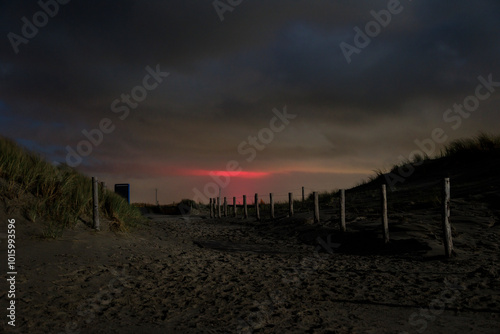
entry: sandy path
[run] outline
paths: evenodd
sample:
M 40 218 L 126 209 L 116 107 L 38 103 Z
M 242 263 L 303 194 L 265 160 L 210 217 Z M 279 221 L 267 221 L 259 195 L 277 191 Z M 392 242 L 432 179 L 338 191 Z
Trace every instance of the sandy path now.
M 92 233 L 82 227 L 67 232 L 62 239 L 49 241 L 30 236 L 33 226 L 19 224 L 18 288 L 18 326 L 14 331 L 3 322 L 1 331 L 21 333 L 305 333 L 451 333 L 496 333 L 500 325 L 500 297 L 498 225 L 486 229 L 478 222 L 458 221 L 456 225 L 458 257 L 448 262 L 433 254 L 430 248 L 405 251 L 399 247 L 389 249 L 385 254 L 370 254 L 370 248 L 360 252 L 346 242 L 337 248 L 338 235 L 333 226 L 320 233 L 323 246 L 318 242 L 312 226 L 300 224 L 301 220 L 283 220 L 274 224 L 237 220 L 209 220 L 156 217 L 135 234 L 117 235 L 110 232 Z M 408 244 L 412 233 L 427 238 L 424 244 L 440 246 L 440 241 L 431 239 L 439 225 L 421 221 L 425 216 L 409 216 L 412 232 L 405 231 L 405 223 L 393 225 L 395 243 Z M 366 228 L 372 222 L 368 218 L 358 223 Z M 349 228 L 354 232 L 357 223 L 351 223 Z M 1 298 L 5 302 L 6 296 L 2 287 Z M 328 242 L 328 234 L 334 235 Z

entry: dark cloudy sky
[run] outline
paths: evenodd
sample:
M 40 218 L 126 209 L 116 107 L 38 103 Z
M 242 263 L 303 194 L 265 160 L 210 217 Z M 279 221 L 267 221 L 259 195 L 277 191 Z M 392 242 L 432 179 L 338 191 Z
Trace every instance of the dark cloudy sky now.
M 446 112 L 476 93 L 480 76 L 500 82 L 500 2 L 493 0 L 466 1 L 402 0 L 386 26 L 370 32 L 370 43 L 352 54 L 348 64 L 340 46 L 342 42 L 355 46 L 355 26 L 365 31 L 365 25 L 375 19 L 370 13 L 388 9 L 388 1 L 332 1 L 320 0 L 256 1 L 245 0 L 219 16 L 212 1 L 92 1 L 72 0 L 58 8 L 52 17 L 44 16 L 37 1 L 2 1 L 0 7 L 1 46 L 0 57 L 0 133 L 44 155 L 52 162 L 66 162 L 69 147 L 75 150 L 86 138 L 82 132 L 98 128 L 103 120 L 113 131 L 103 134 L 102 139 L 76 168 L 89 175 L 94 175 L 110 184 L 131 183 L 133 201 L 154 202 L 154 188 L 159 188 L 160 204 L 195 197 L 193 189 L 210 190 L 211 172 L 221 177 L 229 161 L 237 162 L 243 172 L 230 175 L 229 185 L 223 189 L 223 196 L 299 192 L 301 185 L 310 191 L 353 186 L 377 168 L 387 168 L 420 147 L 414 142 L 429 139 L 434 129 L 442 128 L 448 141 L 483 131 L 498 133 L 500 117 L 500 87 L 479 88 L 483 100 L 468 99 L 470 112 Z M 279 121 L 274 123 L 275 132 L 267 131 L 276 111 L 283 112 L 285 105 L 288 114 L 297 115 L 283 128 Z M 170 73 L 156 86 L 153 77 L 145 81 L 152 90 L 143 89 L 147 67 Z M 260 134 L 266 142 L 251 161 L 249 137 Z M 142 101 L 119 101 L 133 91 Z M 35 20 L 39 26 L 36 34 L 25 25 Z M 47 10 L 55 12 L 54 0 L 42 0 L 50 5 Z

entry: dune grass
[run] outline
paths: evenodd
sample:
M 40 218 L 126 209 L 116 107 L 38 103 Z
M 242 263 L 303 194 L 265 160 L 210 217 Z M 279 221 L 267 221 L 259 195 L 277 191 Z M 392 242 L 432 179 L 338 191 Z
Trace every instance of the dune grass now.
M 397 173 L 400 168 L 411 166 L 417 169 L 422 169 L 421 165 L 434 162 L 437 160 L 446 160 L 456 162 L 465 161 L 468 159 L 483 158 L 487 158 L 491 156 L 500 154 L 500 135 L 494 135 L 483 132 L 479 132 L 478 136 L 455 140 L 444 146 L 436 156 L 432 157 L 425 155 L 414 155 L 411 160 L 407 159 L 393 166 L 386 171 L 381 169 L 374 170 L 374 174 L 357 184 L 355 188 L 368 185 L 372 183 L 377 183 L 384 182 L 385 174 L 390 173 Z
M 39 220 L 46 221 L 48 236 L 59 236 L 64 228 L 74 226 L 78 220 L 89 221 L 92 210 L 92 186 L 91 179 L 76 171 L 66 165 L 54 166 L 47 162 L 40 156 L 24 149 L 11 140 L 0 137 L 0 178 L 4 180 L 0 193 L 0 197 L 14 203 L 16 199 L 24 199 L 20 202 L 27 202 L 18 207 L 27 218 L 34 222 Z M 113 222 L 113 228 L 124 231 L 141 221 L 141 215 L 138 209 L 131 206 L 121 197 L 111 191 L 100 189 L 99 199 L 101 216 Z
M 491 153 L 500 153 L 500 135 L 496 136 L 482 132 L 480 132 L 477 136 L 470 138 L 456 140 L 449 144 L 444 147 L 441 151 L 441 157 L 447 157 L 451 158 L 460 157 L 469 157 L 480 154 Z

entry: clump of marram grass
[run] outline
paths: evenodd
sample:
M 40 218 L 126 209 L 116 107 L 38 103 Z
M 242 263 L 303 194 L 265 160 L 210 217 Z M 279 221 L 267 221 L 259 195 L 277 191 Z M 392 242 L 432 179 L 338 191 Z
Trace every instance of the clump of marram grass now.
M 0 187 L 0 198 L 19 198 L 24 195 L 34 197 L 29 203 L 25 203 L 24 213 L 30 221 L 44 220 L 50 222 L 46 232 L 47 236 L 54 237 L 60 236 L 62 229 L 73 226 L 80 220 L 90 220 L 92 209 L 92 186 L 91 179 L 85 176 L 66 165 L 54 166 L 50 164 L 41 157 L 20 147 L 13 141 L 0 137 L 0 179 L 5 179 L 5 186 Z M 115 230 L 126 230 L 128 226 L 133 226 L 142 220 L 139 210 L 129 205 L 124 199 L 113 192 L 100 189 L 100 200 L 101 215 L 112 222 L 111 227 Z
M 445 146 L 441 151 L 441 157 L 458 157 L 462 156 L 465 157 L 483 153 L 491 153 L 500 151 L 500 136 L 495 136 L 482 132 L 475 137 L 464 139 L 456 140 Z
M 100 200 L 100 205 L 108 219 L 110 219 L 110 229 L 116 231 L 126 231 L 130 227 L 136 227 L 143 219 L 139 209 L 131 205 L 123 198 L 112 192 L 108 191 L 102 192 L 101 189 Z
M 374 170 L 372 175 L 358 183 L 354 188 L 378 184 L 382 184 L 386 183 L 386 176 L 391 173 L 399 175 L 401 169 L 406 170 L 421 168 L 420 166 L 429 162 L 433 162 L 437 159 L 442 158 L 456 159 L 461 161 L 465 159 L 486 157 L 492 155 L 496 155 L 500 153 L 500 135 L 492 135 L 484 132 L 480 132 L 477 136 L 470 138 L 456 140 L 444 146 L 438 155 L 433 157 L 423 153 L 413 155 L 411 159 L 406 159 L 386 170 L 378 169 Z
M 65 227 L 65 226 L 57 222 L 51 221 L 47 221 L 49 222 L 44 223 L 44 229 L 42 235 L 43 238 L 48 239 L 56 239 L 62 237 Z

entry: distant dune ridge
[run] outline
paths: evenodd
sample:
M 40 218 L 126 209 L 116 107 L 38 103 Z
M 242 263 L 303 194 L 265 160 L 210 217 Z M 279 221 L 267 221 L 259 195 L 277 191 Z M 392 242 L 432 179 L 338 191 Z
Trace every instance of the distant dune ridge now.
M 91 228 L 90 179 L 65 166 L 53 167 L 35 154 L 25 151 L 9 139 L 0 139 L 0 251 L 6 255 L 7 220 L 16 219 L 16 295 L 16 329 L 0 321 L 0 333 L 348 333 L 497 333 L 500 326 L 500 176 L 500 138 L 481 134 L 474 138 L 454 142 L 444 148 L 440 157 L 421 157 L 377 174 L 356 187 L 345 190 L 347 231 L 339 230 L 338 190 L 320 194 L 320 222 L 312 220 L 311 197 L 297 203 L 294 217 L 288 217 L 286 204 L 276 209 L 276 220 L 266 216 L 267 207 L 262 205 L 260 222 L 253 217 L 210 219 L 207 206 L 187 200 L 180 202 L 190 211 L 182 215 L 177 206 L 130 205 L 110 191 L 101 191 L 101 213 L 108 227 L 96 232 Z M 452 188 L 452 231 L 456 253 L 452 258 L 444 258 L 440 213 L 442 180 L 450 177 Z M 383 243 L 380 226 L 380 188 L 389 173 L 399 173 L 401 168 L 414 171 L 388 193 L 390 243 Z

